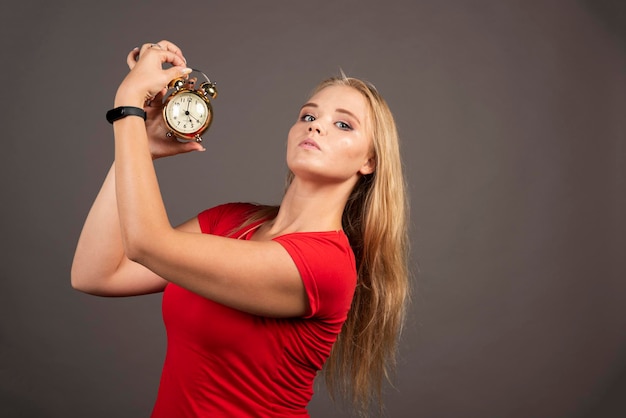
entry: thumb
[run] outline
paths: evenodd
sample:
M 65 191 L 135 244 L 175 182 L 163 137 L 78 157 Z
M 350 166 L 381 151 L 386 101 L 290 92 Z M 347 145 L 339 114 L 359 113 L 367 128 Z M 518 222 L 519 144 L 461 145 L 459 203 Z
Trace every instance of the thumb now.
M 200 142 L 194 141 L 188 141 L 190 142 L 185 142 L 182 147 L 184 153 L 188 152 L 197 151 L 206 151 L 206 149 Z
M 183 66 L 174 66 L 164 70 L 169 80 L 173 80 L 180 77 L 183 77 L 189 74 L 193 71 L 193 69 Z
M 140 48 L 136 47 L 131 50 L 127 56 L 127 64 L 130 70 L 132 70 L 136 64 L 139 54 L 139 49 Z

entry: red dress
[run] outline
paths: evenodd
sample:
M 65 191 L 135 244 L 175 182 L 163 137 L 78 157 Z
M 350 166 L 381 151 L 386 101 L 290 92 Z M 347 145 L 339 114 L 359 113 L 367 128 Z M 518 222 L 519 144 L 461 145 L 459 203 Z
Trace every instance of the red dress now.
M 306 407 L 313 394 L 313 381 L 326 360 L 347 316 L 356 284 L 355 260 L 347 238 L 342 231 L 286 234 L 274 239 L 286 249 L 297 266 L 308 296 L 309 308 L 303 317 L 283 319 L 269 318 L 248 314 L 214 302 L 171 283 L 167 285 L 163 297 L 163 317 L 167 332 L 167 352 L 156 402 L 151 418 L 212 417 L 309 417 Z M 226 236 L 239 226 L 254 207 L 250 204 L 234 203 L 219 206 L 200 213 L 198 219 L 203 233 Z M 249 239 L 254 230 L 237 232 L 232 236 Z

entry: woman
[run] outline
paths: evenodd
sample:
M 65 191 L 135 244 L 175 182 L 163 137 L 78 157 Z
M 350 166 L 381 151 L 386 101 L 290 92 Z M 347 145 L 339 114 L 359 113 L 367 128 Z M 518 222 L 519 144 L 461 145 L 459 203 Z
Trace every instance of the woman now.
M 152 162 L 155 158 L 204 149 L 198 142 L 180 143 L 166 139 L 158 108 L 146 105 L 147 121 L 133 115 L 114 121 L 115 161 L 87 218 L 77 246 L 72 269 L 72 285 L 80 291 L 103 296 L 137 295 L 163 291 L 163 312 L 168 338 L 168 348 L 153 417 L 229 416 L 290 417 L 309 416 L 305 409 L 312 396 L 312 385 L 317 372 L 324 366 L 329 387 L 355 403 L 364 412 L 372 399 L 380 400 L 381 384 L 393 365 L 407 297 L 405 195 L 395 125 L 388 107 L 373 87 L 357 79 L 342 77 L 323 81 L 303 107 L 288 135 L 287 154 L 290 182 L 279 208 L 243 204 L 226 204 L 205 211 L 174 229 L 169 223 Z M 127 58 L 131 70 L 117 89 L 114 106 L 142 107 L 163 93 L 169 80 L 190 73 L 180 48 L 166 40 L 133 50 Z

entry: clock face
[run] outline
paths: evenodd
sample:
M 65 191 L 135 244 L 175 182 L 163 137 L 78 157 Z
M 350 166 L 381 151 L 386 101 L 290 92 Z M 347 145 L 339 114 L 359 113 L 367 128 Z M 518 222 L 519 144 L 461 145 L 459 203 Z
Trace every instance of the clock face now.
M 165 116 L 170 127 L 175 130 L 183 134 L 193 134 L 199 131 L 206 126 L 210 115 L 208 104 L 200 97 L 192 92 L 182 92 L 171 99 L 167 104 L 165 110 Z

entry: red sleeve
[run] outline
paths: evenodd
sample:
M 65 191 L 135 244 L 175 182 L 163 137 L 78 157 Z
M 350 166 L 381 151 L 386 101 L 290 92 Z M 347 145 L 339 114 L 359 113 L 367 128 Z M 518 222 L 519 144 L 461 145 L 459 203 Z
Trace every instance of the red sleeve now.
M 356 284 L 356 269 L 354 256 L 346 236 L 341 232 L 319 232 L 315 233 L 301 233 L 287 234 L 273 239 L 282 245 L 291 256 L 299 271 L 309 300 L 309 308 L 304 317 L 307 318 L 316 317 L 334 321 L 345 321 L 350 308 Z
M 317 317 L 332 321 L 344 322 L 352 301 L 357 279 L 355 259 L 347 238 L 343 232 L 314 232 L 312 233 L 291 233 L 273 239 L 283 246 L 292 258 L 301 276 L 309 302 L 309 307 L 304 317 L 308 318 Z M 257 206 L 249 203 L 226 203 L 201 212 L 197 216 L 202 233 L 227 236 L 240 226 Z

